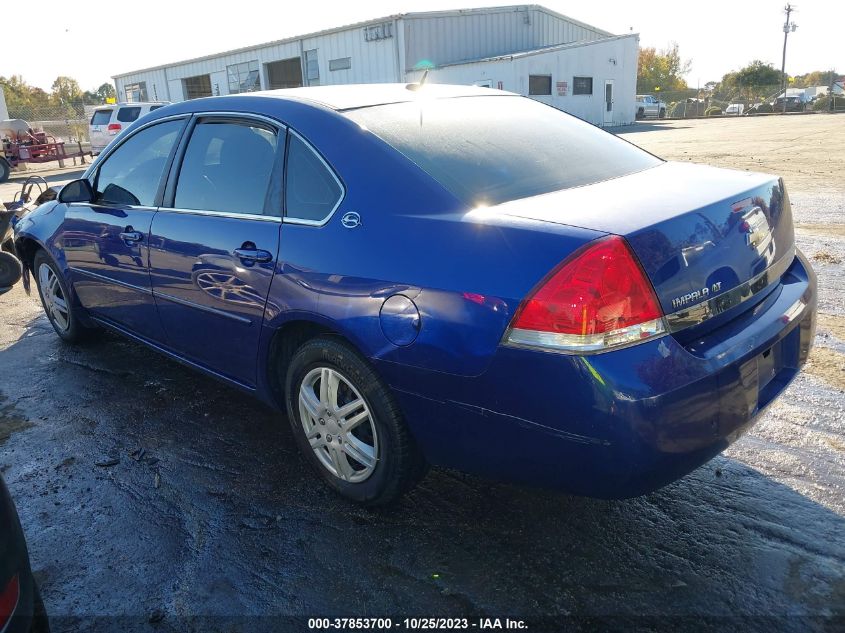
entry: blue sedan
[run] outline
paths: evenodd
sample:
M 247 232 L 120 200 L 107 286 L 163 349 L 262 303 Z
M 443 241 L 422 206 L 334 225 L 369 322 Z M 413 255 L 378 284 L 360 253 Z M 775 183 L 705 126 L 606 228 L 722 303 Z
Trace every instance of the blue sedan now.
M 104 326 L 285 410 L 300 449 L 328 485 L 347 498 L 369 505 L 389 503 L 416 484 L 431 463 L 508 481 L 559 488 L 577 494 L 613 499 L 643 494 L 677 479 L 709 460 L 745 432 L 796 375 L 808 357 L 815 330 L 816 280 L 808 261 L 795 247 L 790 202 L 782 181 L 774 176 L 663 161 L 612 135 L 537 101 L 483 88 L 411 84 L 307 88 L 194 100 L 158 109 L 119 135 L 83 176 L 15 224 L 15 245 L 58 336 L 74 344 Z

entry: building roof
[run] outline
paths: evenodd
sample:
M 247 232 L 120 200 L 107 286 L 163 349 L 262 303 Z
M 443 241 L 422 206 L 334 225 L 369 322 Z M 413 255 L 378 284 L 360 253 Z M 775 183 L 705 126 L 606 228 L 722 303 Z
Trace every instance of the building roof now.
M 540 5 L 531 4 L 529 5 L 513 5 L 437 11 L 399 13 L 340 26 L 272 41 L 247 46 L 198 57 L 117 74 L 112 76 L 112 79 L 168 68 L 179 65 L 209 60 L 228 55 L 251 51 L 267 47 L 290 43 L 303 39 L 327 35 L 353 29 L 400 19 L 416 19 L 436 17 L 459 17 L 465 15 L 484 14 L 523 10 L 534 10 L 541 11 L 554 17 L 568 21 L 576 25 L 596 31 L 604 36 L 609 37 L 614 34 L 566 16 Z
M 619 40 L 632 37 L 638 38 L 640 33 L 627 33 L 629 34 L 610 36 L 595 40 L 579 41 L 562 44 L 559 44 L 507 54 L 477 59 L 472 59 L 446 63 L 436 66 L 435 69 L 462 65 L 500 61 L 510 61 L 526 57 L 552 52 L 610 42 L 610 41 Z

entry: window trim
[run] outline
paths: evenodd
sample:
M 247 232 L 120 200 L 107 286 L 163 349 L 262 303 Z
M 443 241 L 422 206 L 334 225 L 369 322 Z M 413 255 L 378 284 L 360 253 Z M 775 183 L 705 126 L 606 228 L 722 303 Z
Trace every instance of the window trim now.
M 83 203 L 70 203 L 75 204 L 100 208 L 149 209 L 158 209 L 162 201 L 166 185 L 169 180 L 173 162 L 184 137 L 187 125 L 190 120 L 190 114 L 178 114 L 164 117 L 150 121 L 134 129 L 114 146 L 100 154 L 95 162 L 82 178 L 88 179 L 96 195 L 101 168 L 111 155 L 137 134 L 146 129 L 155 125 L 177 120 L 183 120 L 183 124 L 175 143 L 165 164 L 159 183 L 153 205 L 104 205 L 94 202 L 89 204 Z
M 572 92 L 573 96 L 594 96 L 594 76 L 585 76 L 583 75 L 579 76 L 573 75 Z M 577 79 L 590 79 L 590 92 L 576 92 Z
M 282 222 L 286 224 L 321 227 L 326 225 L 331 219 L 342 204 L 346 198 L 347 190 L 343 182 L 329 163 L 315 147 L 310 142 L 294 129 L 288 127 L 288 138 L 285 144 L 285 160 L 284 177 L 282 190 L 283 194 L 283 209 Z M 330 212 L 321 220 L 311 220 L 289 217 L 287 207 L 287 198 L 286 194 L 287 190 L 288 168 L 289 163 L 288 156 L 291 136 L 294 136 L 302 142 L 320 161 L 326 168 L 329 173 L 334 179 L 340 188 L 341 194 Z
M 187 148 L 194 130 L 201 120 L 211 119 L 212 120 L 242 122 L 256 122 L 275 131 L 277 138 L 284 134 L 284 142 L 277 145 L 273 168 L 275 173 L 280 161 L 280 156 L 286 158 L 287 137 L 290 131 L 286 125 L 277 120 L 258 114 L 228 111 L 204 111 L 189 114 L 189 122 L 183 132 L 172 160 L 167 171 L 167 178 L 158 207 L 159 211 L 189 214 L 281 222 L 284 214 L 284 187 L 281 188 L 281 199 L 280 209 L 281 213 L 268 213 L 268 204 L 271 198 L 274 184 L 279 184 L 272 174 L 265 197 L 264 214 L 251 214 L 226 211 L 178 208 L 174 206 L 176 189 L 182 165 Z M 286 170 L 286 163 L 282 161 L 282 167 Z M 284 183 L 284 174 L 280 182 Z

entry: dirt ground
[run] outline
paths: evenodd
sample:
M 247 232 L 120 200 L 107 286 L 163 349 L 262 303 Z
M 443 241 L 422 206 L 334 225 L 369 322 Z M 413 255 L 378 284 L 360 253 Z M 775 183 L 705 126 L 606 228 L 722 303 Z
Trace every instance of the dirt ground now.
M 783 177 L 790 190 L 798 192 L 825 190 L 842 192 L 845 187 L 845 114 L 820 114 L 765 117 L 743 117 L 642 123 L 628 128 L 620 128 L 616 131 L 628 140 L 667 160 L 702 162 L 722 167 L 774 173 Z
M 819 277 L 820 315 L 815 348 L 807 368 L 750 432 L 723 455 L 674 484 L 645 497 L 617 502 L 598 501 L 494 483 L 437 469 L 397 507 L 373 513 L 349 505 L 327 492 L 298 456 L 283 416 L 138 345 L 109 335 L 85 348 L 60 345 L 36 302 L 17 288 L 0 300 L 0 469 L 17 501 L 35 571 L 56 631 L 307 630 L 306 622 L 290 616 L 509 617 L 543 622 L 527 630 L 640 630 L 843 631 L 845 587 L 845 115 L 644 123 L 622 131 L 626 138 L 663 157 L 781 173 L 793 202 L 798 246 L 811 257 Z

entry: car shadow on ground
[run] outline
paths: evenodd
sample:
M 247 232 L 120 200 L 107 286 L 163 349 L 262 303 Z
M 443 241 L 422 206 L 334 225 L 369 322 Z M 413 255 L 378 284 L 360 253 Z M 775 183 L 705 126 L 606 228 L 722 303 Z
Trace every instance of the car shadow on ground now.
M 627 628 L 649 623 L 642 616 L 670 618 L 675 629 L 824 630 L 832 625 L 825 617 L 845 614 L 845 520 L 840 515 L 738 461 L 721 457 L 658 493 L 626 501 L 599 501 L 496 483 L 437 469 L 395 507 L 374 511 L 354 507 L 331 494 L 298 455 L 284 416 L 229 388 L 166 359 L 140 345 L 106 334 L 90 345 L 74 348 L 60 344 L 43 316 L 28 322 L 20 338 L 0 352 L 0 467 L 17 502 L 35 571 L 56 630 L 113 630 L 120 614 L 122 630 L 178 630 L 224 626 L 225 630 L 278 629 L 278 621 L 255 620 L 254 616 L 477 616 L 542 618 L 551 631 L 562 618 L 578 626 L 590 617 L 609 617 L 608 626 Z
M 641 132 L 675 130 L 684 129 L 688 129 L 689 126 L 679 125 L 677 120 L 661 120 L 657 121 L 638 121 L 630 125 L 622 126 L 617 126 L 604 128 L 605 130 L 617 135 L 641 133 Z

